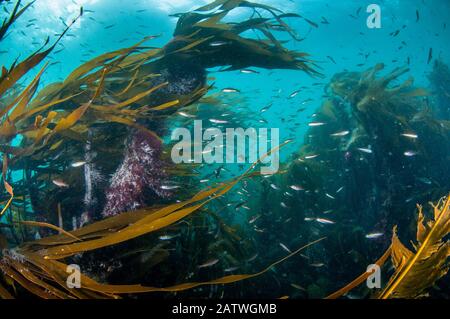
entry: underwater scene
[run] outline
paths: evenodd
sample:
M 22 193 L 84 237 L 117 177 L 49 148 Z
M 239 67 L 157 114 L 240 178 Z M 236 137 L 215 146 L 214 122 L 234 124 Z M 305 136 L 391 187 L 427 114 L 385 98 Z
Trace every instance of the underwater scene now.
M 35 0 L 0 0 L 0 152 L 2 164 L 0 207 L 0 299 L 442 299 L 450 299 L 450 24 L 450 1 L 446 0 Z

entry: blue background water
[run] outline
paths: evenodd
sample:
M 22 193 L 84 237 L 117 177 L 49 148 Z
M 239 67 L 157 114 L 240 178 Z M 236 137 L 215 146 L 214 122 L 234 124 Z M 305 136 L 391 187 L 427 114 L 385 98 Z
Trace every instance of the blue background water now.
M 275 104 L 264 116 L 270 127 L 280 127 L 282 139 L 295 136 L 297 140 L 290 150 L 299 147 L 308 118 L 320 104 L 324 86 L 312 86 L 318 82 L 326 84 L 332 75 L 345 69 L 362 70 L 382 61 L 390 69 L 405 65 L 409 57 L 411 64 L 411 74 L 419 85 L 427 85 L 426 76 L 432 65 L 427 63 L 429 49 L 433 48 L 434 57 L 440 57 L 445 61 L 450 61 L 449 27 L 450 2 L 446 0 L 377 1 L 382 9 L 382 29 L 369 29 L 366 24 L 367 17 L 366 8 L 372 1 L 345 0 L 341 1 L 311 0 L 268 0 L 260 2 L 279 7 L 288 12 L 296 12 L 319 24 L 319 28 L 314 28 L 302 19 L 290 19 L 291 27 L 305 40 L 301 42 L 293 41 L 283 34 L 280 39 L 291 40 L 286 46 L 291 49 L 308 52 L 322 69 L 325 79 L 313 78 L 301 72 L 278 70 L 274 71 L 260 70 L 261 74 L 242 74 L 237 71 L 226 73 L 213 73 L 217 89 L 232 86 L 241 90 L 248 99 L 248 105 L 256 111 L 270 103 Z M 108 51 L 132 45 L 147 35 L 157 34 L 162 35 L 148 44 L 154 46 L 162 46 L 170 40 L 176 21 L 170 14 L 187 11 L 208 2 L 204 0 L 139 0 L 131 1 L 109 0 L 38 0 L 13 27 L 2 48 L 9 51 L 0 55 L 2 65 L 8 65 L 19 56 L 23 58 L 41 45 L 48 35 L 52 39 L 65 28 L 62 21 L 68 22 L 78 13 L 80 4 L 84 6 L 86 12 L 47 60 L 54 64 L 46 71 L 42 85 L 61 80 L 82 62 Z M 286 99 L 290 94 L 301 87 L 305 87 L 293 100 Z M 298 108 L 302 107 L 301 101 L 314 99 L 303 106 L 308 108 L 304 113 L 297 113 Z M 241 9 L 233 18 L 239 20 L 249 13 Z M 295 120 L 289 123 L 281 119 L 288 119 L 291 114 Z M 420 14 L 420 20 L 416 23 L 416 9 Z M 30 19 L 39 19 L 31 25 L 27 27 Z M 394 37 L 390 33 L 401 30 L 398 36 Z M 323 16 L 330 24 L 321 24 Z M 294 131 L 294 123 L 302 123 Z M 327 56 L 336 60 L 335 65 Z M 7 5 L 11 11 L 13 3 Z M 285 156 L 290 151 L 283 151 Z M 254 122 L 248 125 L 256 126 Z

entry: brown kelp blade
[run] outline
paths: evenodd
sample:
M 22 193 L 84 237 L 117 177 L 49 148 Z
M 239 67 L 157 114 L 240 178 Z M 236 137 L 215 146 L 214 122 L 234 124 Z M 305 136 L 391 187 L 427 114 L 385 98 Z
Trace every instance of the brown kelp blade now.
M 393 237 L 392 256 L 394 264 L 398 269 L 379 298 L 381 299 L 394 298 L 416 298 L 422 296 L 428 288 L 432 286 L 436 281 L 444 276 L 449 271 L 447 259 L 450 255 L 450 242 L 442 240 L 450 233 L 450 195 L 442 200 L 434 207 L 434 219 L 424 224 L 424 218 L 421 207 L 419 205 L 419 217 L 417 229 L 417 245 L 414 253 L 403 245 L 398 238 L 394 229 Z
M 220 65 L 226 65 L 230 66 L 226 71 L 253 66 L 267 68 L 280 68 L 301 70 L 316 76 L 320 76 L 313 62 L 307 59 L 308 54 L 288 50 L 280 43 L 272 33 L 271 24 L 275 22 L 279 25 L 279 29 L 298 40 L 297 34 L 282 20 L 286 18 L 301 17 L 295 14 L 284 14 L 279 10 L 270 6 L 247 1 L 227 0 L 229 1 L 217 1 L 191 12 L 175 15 L 179 18 L 175 33 L 175 37 L 165 49 L 167 57 L 177 51 L 187 55 L 196 56 L 204 67 L 212 67 Z M 242 22 L 228 22 L 232 12 L 240 8 L 249 8 L 254 14 L 258 13 L 258 18 L 250 18 Z M 262 39 L 247 38 L 242 35 L 248 30 L 252 30 L 266 37 Z M 240 52 L 239 59 L 229 55 L 229 52 Z M 216 8 L 220 9 L 212 13 L 208 12 Z M 197 50 L 201 52 L 200 56 L 196 54 Z M 223 48 L 216 48 L 216 43 Z M 209 58 L 214 55 L 214 59 Z
M 325 299 L 336 299 L 348 293 L 352 290 L 360 285 L 368 279 L 371 274 L 372 273 L 365 272 L 359 276 L 354 280 L 352 282 L 348 284 L 344 287 L 326 297 Z M 383 266 L 390 256 L 391 254 L 391 248 L 388 248 L 381 258 L 374 263 L 380 267 L 382 267 Z
M 19 7 L 22 1 L 18 0 L 8 20 L 4 20 L 0 28 L 0 41 L 1 41 L 7 32 L 9 28 L 31 5 L 33 5 L 36 0 L 34 0 L 27 4 L 22 8 L 19 11 Z
M 0 79 L 0 97 L 17 82 L 21 78 L 30 70 L 39 64 L 44 58 L 48 56 L 67 32 L 74 23 L 78 20 L 81 15 L 78 15 L 67 27 L 55 42 L 46 50 L 41 52 L 41 49 L 35 52 L 23 61 L 12 67 L 7 73 L 7 74 Z
M 56 245 L 52 247 L 50 243 L 56 243 L 60 240 L 56 238 L 46 238 L 47 244 L 41 248 L 40 252 L 47 259 L 59 259 L 71 256 L 78 253 L 97 249 L 113 245 L 153 232 L 171 225 L 175 223 L 197 211 L 211 201 L 224 195 L 228 192 L 238 183 L 244 178 L 248 176 L 257 165 L 273 152 L 276 151 L 290 142 L 288 140 L 261 157 L 258 161 L 251 165 L 247 171 L 239 177 L 215 187 L 210 188 L 202 191 L 197 194 L 191 199 L 156 209 L 152 207 L 149 215 L 145 210 L 141 210 L 142 218 L 138 219 L 131 224 L 124 225 L 124 227 L 119 229 L 116 225 L 112 225 L 111 221 L 121 222 L 120 217 L 111 217 L 109 223 L 104 221 L 99 222 L 103 227 L 107 224 L 107 227 L 115 226 L 118 230 L 114 232 L 102 232 L 99 237 L 99 230 L 104 230 L 95 224 L 90 226 L 90 233 L 85 233 L 80 235 L 81 230 L 76 231 L 71 234 L 83 240 L 82 242 L 73 242 L 60 245 Z M 26 246 L 34 246 L 33 249 L 38 250 L 39 244 L 43 240 L 32 243 L 27 243 Z M 96 236 L 90 236 L 93 232 Z
M 44 259 L 38 254 L 28 252 L 24 252 L 21 258 L 24 262 L 20 262 L 9 259 L 8 266 L 0 261 L 0 267 L 5 273 L 30 292 L 42 298 L 50 299 L 57 298 L 117 298 L 122 294 L 130 294 L 160 292 L 173 292 L 182 291 L 205 285 L 213 285 L 228 284 L 257 277 L 262 275 L 277 265 L 296 255 L 305 249 L 325 239 L 326 238 L 322 238 L 307 244 L 288 255 L 270 265 L 261 271 L 253 274 L 243 274 L 231 275 L 205 282 L 195 282 L 179 284 L 168 287 L 150 287 L 139 285 L 115 285 L 101 284 L 90 278 L 84 275 L 80 275 L 81 287 L 77 289 L 68 289 L 66 284 L 67 272 L 67 265 L 55 260 L 48 260 Z M 1 296 L 8 296 L 12 297 L 7 290 Z M 58 284 L 60 289 L 50 284 L 52 282 Z M 25 276 L 19 275 L 25 273 Z
M 417 245 L 415 253 L 402 244 L 397 235 L 395 227 L 394 229 L 392 243 L 390 247 L 376 263 L 380 268 L 390 256 L 396 270 L 381 294 L 376 297 L 380 299 L 395 298 L 402 298 L 406 299 L 417 298 L 424 295 L 425 291 L 429 288 L 439 279 L 446 275 L 449 269 L 447 260 L 450 255 L 450 241 L 442 241 L 450 232 L 450 194 L 447 198 L 441 199 L 437 205 L 433 206 L 434 210 L 434 220 L 424 223 L 424 217 L 421 206 L 419 206 L 419 215 L 417 227 Z M 344 295 L 365 281 L 371 275 L 368 273 L 364 273 L 347 285 L 329 296 L 325 299 L 335 299 Z

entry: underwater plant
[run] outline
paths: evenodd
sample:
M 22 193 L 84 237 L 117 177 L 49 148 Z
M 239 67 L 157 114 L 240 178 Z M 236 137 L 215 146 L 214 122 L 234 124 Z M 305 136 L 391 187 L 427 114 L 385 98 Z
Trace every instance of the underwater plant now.
M 10 224 L 2 238 L 2 247 L 0 297 L 12 298 L 11 288 L 19 296 L 25 292 L 44 298 L 116 298 L 121 294 L 152 292 L 176 292 L 202 285 L 215 285 L 235 282 L 261 275 L 286 258 L 255 274 L 245 275 L 231 275 L 210 281 L 181 284 L 166 288 L 154 288 L 141 285 L 116 285 L 100 284 L 86 275 L 82 275 L 82 290 L 69 290 L 65 281 L 67 265 L 61 261 L 70 259 L 83 264 L 94 277 L 102 276 L 94 268 L 103 262 L 102 249 L 120 252 L 119 244 L 133 240 L 145 245 L 146 257 L 139 260 L 150 268 L 167 258 L 169 252 L 145 235 L 173 226 L 197 211 L 204 211 L 206 204 L 224 195 L 251 171 L 229 182 L 195 193 L 195 188 L 174 204 L 163 204 L 174 200 L 174 194 L 161 188 L 167 178 L 190 174 L 188 170 L 172 167 L 164 158 L 164 146 L 159 135 L 176 111 L 197 101 L 207 93 L 206 68 L 231 64 L 233 69 L 251 66 L 294 69 L 318 75 L 306 54 L 286 50 L 271 34 L 273 20 L 278 23 L 277 29 L 294 35 L 283 19 L 297 16 L 283 13 L 274 8 L 245 1 L 215 1 L 210 9 L 203 7 L 194 12 L 180 15 L 173 41 L 161 49 L 142 46 L 155 36 L 150 36 L 133 46 L 100 55 L 77 68 L 63 82 L 51 84 L 38 91 L 38 86 L 47 66 L 43 67 L 29 84 L 20 92 L 13 87 L 23 76 L 44 60 L 83 13 L 82 7 L 79 14 L 50 47 L 45 45 L 22 62 L 13 64 L 9 70 L 3 67 L 0 83 L 0 95 L 2 119 L 0 130 L 4 185 L 10 196 L 1 213 L 7 215 Z M 248 8 L 258 17 L 239 23 L 221 22 L 235 8 Z M 2 35 L 33 2 L 20 9 L 21 1 L 17 1 L 10 18 L 2 27 Z M 249 30 L 259 30 L 267 39 L 260 40 L 248 39 L 240 35 Z M 218 217 L 213 215 L 219 229 L 231 238 L 237 237 Z M 24 175 L 10 185 L 7 180 L 18 172 Z M 89 251 L 95 254 L 97 263 L 89 264 Z M 204 244 L 196 236 L 190 236 L 197 247 Z M 220 13 L 203 13 L 219 7 Z M 186 268 L 197 261 L 193 256 Z M 115 262 L 104 261 L 113 269 Z M 288 255 L 292 257 L 308 246 Z M 262 18 L 263 13 L 269 13 L 270 17 Z
M 268 225 L 273 216 L 280 216 L 273 229 L 266 229 L 266 234 L 274 233 L 280 226 L 285 234 L 300 233 L 303 239 L 324 234 L 330 239 L 310 248 L 305 253 L 305 269 L 301 276 L 292 276 L 289 281 L 301 280 L 307 284 L 303 295 L 312 298 L 321 298 L 328 291 L 337 289 L 339 285 L 351 280 L 348 269 L 371 263 L 389 244 L 387 239 L 394 225 L 398 225 L 404 235 L 409 234 L 412 216 L 404 212 L 412 211 L 417 202 L 436 201 L 447 193 L 450 187 L 448 176 L 448 150 L 450 146 L 450 135 L 448 123 L 431 116 L 425 98 L 429 94 L 426 90 L 414 87 L 412 78 L 402 82 L 398 79 L 409 71 L 405 68 L 398 68 L 383 76 L 379 75 L 385 66 L 380 64 L 364 72 L 345 72 L 337 74 L 330 81 L 324 101 L 308 124 L 309 128 L 305 135 L 305 141 L 300 150 L 288 161 L 285 174 L 275 176 L 266 182 L 262 190 L 261 205 L 266 208 L 260 219 L 261 223 Z M 327 277 L 307 265 L 327 270 Z M 279 240 L 284 243 L 292 240 L 281 235 Z M 369 293 L 362 289 L 361 298 Z M 332 283 L 328 278 L 340 278 Z
M 404 245 L 399 239 L 395 227 L 394 229 L 391 245 L 380 260 L 375 263 L 379 266 L 383 266 L 390 255 L 395 271 L 388 283 L 381 293 L 374 295 L 378 299 L 397 298 L 408 299 L 419 298 L 427 296 L 427 290 L 448 273 L 449 269 L 448 258 L 450 255 L 450 242 L 445 239 L 450 232 L 450 196 L 440 200 L 436 205 L 432 205 L 433 209 L 433 217 L 429 220 L 425 220 L 422 206 L 418 205 L 417 236 L 417 242 L 414 246 L 414 251 L 412 251 Z M 329 299 L 337 298 L 348 293 L 358 285 L 366 280 L 370 273 L 365 273 L 345 287 L 327 297 Z
M 436 60 L 434 64 L 432 72 L 430 73 L 429 78 L 433 90 L 437 97 L 435 103 L 433 106 L 433 111 L 437 117 L 443 120 L 450 120 L 450 93 L 448 92 L 448 88 L 450 84 L 450 71 L 448 66 L 441 60 Z

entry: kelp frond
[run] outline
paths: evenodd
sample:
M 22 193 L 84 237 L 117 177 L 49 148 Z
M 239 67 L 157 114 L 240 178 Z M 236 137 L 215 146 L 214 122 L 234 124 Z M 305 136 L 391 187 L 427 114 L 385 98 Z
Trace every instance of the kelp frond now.
M 450 241 L 445 239 L 450 233 L 450 195 L 440 200 L 437 205 L 432 205 L 434 216 L 426 222 L 422 207 L 418 205 L 417 238 L 417 242 L 414 246 L 414 251 L 408 248 L 399 240 L 395 226 L 391 245 L 383 255 L 376 263 L 380 268 L 386 261 L 390 255 L 395 270 L 383 292 L 373 297 L 381 299 L 395 298 L 408 299 L 419 298 L 424 296 L 429 288 L 433 286 L 436 282 L 447 274 L 449 270 L 448 257 L 450 257 Z M 341 297 L 365 281 L 371 274 L 365 273 L 341 289 L 327 297 L 327 299 L 333 299 Z
M 4 20 L 0 28 L 0 41 L 4 38 L 9 28 L 31 5 L 33 5 L 36 0 L 34 0 L 29 3 L 19 10 L 19 8 L 21 4 L 21 0 L 18 0 L 15 5 L 11 14 L 9 18 Z
M 140 285 L 115 285 L 101 284 L 86 276 L 81 274 L 81 289 L 69 289 L 66 282 L 67 274 L 67 265 L 57 260 L 67 258 L 76 254 L 117 244 L 158 230 L 169 226 L 197 211 L 211 201 L 226 194 L 239 182 L 245 177 L 253 175 L 252 171 L 263 158 L 251 166 L 243 175 L 226 183 L 202 191 L 189 200 L 163 207 L 156 207 L 118 215 L 70 232 L 63 231 L 60 235 L 48 237 L 34 242 L 27 243 L 15 249 L 5 250 L 4 255 L 0 263 L 0 268 L 6 276 L 36 296 L 47 299 L 62 298 L 118 298 L 122 294 L 161 292 L 173 292 L 185 290 L 204 285 L 227 284 L 252 278 L 262 275 L 276 265 L 297 254 L 308 247 L 324 239 L 319 239 L 304 246 L 259 272 L 252 274 L 231 275 L 205 282 L 199 282 L 185 283 L 163 288 L 153 287 L 147 287 Z M 0 297 L 7 298 L 13 297 L 7 290 L 0 286 Z M 49 226 L 31 222 L 30 226 Z
M 422 207 L 418 206 L 419 213 L 417 227 L 417 243 L 412 251 L 403 245 L 399 239 L 395 230 L 392 239 L 392 259 L 396 272 L 381 295 L 380 299 L 395 298 L 417 298 L 423 296 L 427 289 L 436 283 L 435 282 L 447 274 L 449 270 L 449 265 L 447 259 L 450 255 L 450 240 L 443 240 L 450 232 L 450 195 L 446 198 L 441 200 L 437 205 L 433 205 L 434 214 L 433 218 L 425 222 L 425 218 L 422 211 Z
M 225 1 L 216 1 L 191 12 L 175 15 L 179 20 L 174 35 L 174 39 L 164 48 L 166 56 L 177 53 L 192 57 L 205 67 L 212 67 L 220 65 L 229 66 L 226 70 L 234 70 L 251 66 L 267 68 L 278 68 L 302 70 L 312 75 L 319 76 L 315 66 L 306 53 L 291 51 L 283 47 L 282 43 L 276 39 L 272 32 L 276 23 L 277 31 L 284 32 L 288 34 L 296 40 L 300 40 L 296 34 L 282 19 L 289 18 L 300 18 L 300 15 L 290 13 L 286 14 L 276 8 L 248 1 L 238 1 L 229 0 Z M 242 22 L 224 22 L 236 9 L 249 9 L 252 14 L 250 18 Z M 248 31 L 253 31 L 262 35 L 261 39 L 247 38 L 243 34 Z

